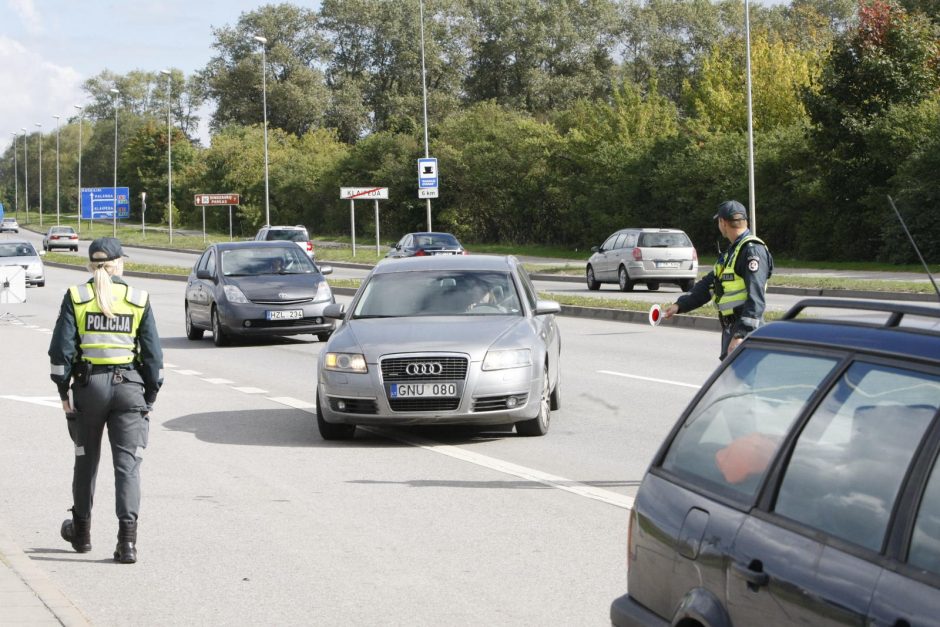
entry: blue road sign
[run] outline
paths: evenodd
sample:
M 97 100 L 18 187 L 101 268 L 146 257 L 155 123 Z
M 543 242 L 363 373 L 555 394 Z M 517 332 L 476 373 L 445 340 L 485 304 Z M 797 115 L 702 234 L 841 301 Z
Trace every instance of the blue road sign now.
M 2 203 L 0 203 L 0 219 L 2 219 L 4 215 L 4 207 Z
M 436 158 L 422 158 L 418 160 L 418 169 L 419 175 L 418 177 L 419 189 L 428 188 L 438 188 L 438 170 Z
M 98 187 L 94 188 L 81 188 L 81 213 L 82 219 L 113 219 L 115 196 L 113 190 L 117 189 L 117 219 L 128 218 L 130 213 L 129 192 L 129 187 Z

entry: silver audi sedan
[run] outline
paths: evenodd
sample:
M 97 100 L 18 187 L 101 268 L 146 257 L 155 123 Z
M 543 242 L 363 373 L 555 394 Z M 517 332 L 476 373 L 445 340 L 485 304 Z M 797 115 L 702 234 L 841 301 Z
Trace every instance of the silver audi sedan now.
M 431 424 L 513 425 L 520 436 L 541 436 L 548 432 L 551 412 L 560 405 L 559 375 L 560 337 L 555 318 L 561 306 L 553 301 L 541 300 L 521 263 L 513 256 L 431 256 L 381 261 L 366 278 L 347 309 L 343 304 L 328 305 L 323 314 L 343 321 L 320 354 L 318 364 L 317 423 L 323 439 L 351 439 L 358 425 L 408 425 Z

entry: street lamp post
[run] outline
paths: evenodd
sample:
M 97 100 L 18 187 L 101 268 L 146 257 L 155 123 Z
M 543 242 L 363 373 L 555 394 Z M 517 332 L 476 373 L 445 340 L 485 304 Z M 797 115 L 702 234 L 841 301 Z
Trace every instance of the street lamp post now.
M 15 213 L 17 220 L 19 219 L 18 212 L 18 171 L 17 140 L 18 133 L 14 132 L 11 132 L 14 140 L 14 182 L 15 186 L 14 201 Z
M 78 177 L 77 216 L 78 232 L 81 233 L 81 178 L 82 170 L 81 166 L 82 156 L 82 143 L 83 115 L 84 111 L 82 106 L 78 105 L 73 105 L 73 107 L 79 111 L 79 135 L 78 158 Z
M 29 212 L 28 205 L 29 201 L 28 190 L 28 141 L 27 130 L 25 127 L 21 127 L 24 137 L 24 173 L 25 195 L 25 204 L 26 224 L 29 224 Z
M 264 151 L 265 197 L 265 224 L 270 225 L 269 189 L 268 158 L 268 129 L 266 99 L 266 48 L 267 38 L 260 36 L 254 36 L 253 39 L 261 43 L 262 47 L 262 77 L 263 81 L 262 85 L 263 97 Z
M 426 79 L 425 56 L 424 50 L 425 44 L 423 7 L 423 0 L 419 1 L 420 19 L 421 47 L 422 82 L 423 100 L 424 138 L 425 154 L 425 158 L 429 158 L 428 126 L 427 115 L 427 96 Z M 431 199 L 427 197 L 427 228 L 429 232 L 432 231 L 431 212 Z
M 54 115 L 53 117 L 56 121 L 56 225 L 60 225 L 60 149 L 60 140 L 59 125 L 60 115 Z
M 744 0 L 745 16 L 746 60 L 747 88 L 748 148 L 749 202 L 749 224 L 752 235 L 757 235 L 756 225 L 754 163 L 753 128 L 752 95 L 750 40 L 749 9 L 748 0 Z
M 171 139 L 172 135 L 171 122 L 171 72 L 168 70 L 161 70 L 161 74 L 167 75 L 167 134 L 168 156 L 168 189 L 167 208 L 169 231 L 169 242 L 172 243 L 173 239 L 173 218 L 172 195 L 172 160 Z
M 39 225 L 41 229 L 43 226 L 43 222 L 42 183 L 42 131 L 42 123 L 34 123 L 40 129 L 38 133 L 39 155 L 39 178 L 38 176 L 39 184 Z
M 117 161 L 118 155 L 117 151 L 118 139 L 118 122 L 117 95 L 121 92 L 113 87 L 109 92 L 113 95 L 112 100 L 115 118 L 114 149 L 114 172 L 113 189 L 112 193 L 113 197 L 113 212 L 112 217 L 113 237 L 116 237 L 117 209 Z

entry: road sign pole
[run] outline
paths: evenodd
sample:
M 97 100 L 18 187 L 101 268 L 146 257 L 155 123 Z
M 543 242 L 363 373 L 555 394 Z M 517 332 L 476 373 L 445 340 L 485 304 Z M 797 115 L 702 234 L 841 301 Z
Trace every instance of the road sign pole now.
M 228 205 L 229 217 L 230 237 L 230 241 L 234 240 L 233 239 L 233 232 L 232 211 L 232 205 Z
M 206 233 L 206 217 L 205 206 L 203 206 L 202 209 L 202 220 L 203 234 L 204 244 L 205 244 L 207 240 Z
M 378 258 L 380 255 L 380 236 L 379 213 L 379 204 L 378 200 L 375 200 L 375 219 L 376 241 L 376 254 Z
M 145 224 L 146 202 L 146 193 L 142 191 L 141 195 L 142 203 L 142 237 L 145 237 L 146 229 Z
M 350 206 L 351 226 L 352 248 L 352 256 L 356 257 L 356 246 L 355 223 L 355 201 L 352 199 L 350 199 Z

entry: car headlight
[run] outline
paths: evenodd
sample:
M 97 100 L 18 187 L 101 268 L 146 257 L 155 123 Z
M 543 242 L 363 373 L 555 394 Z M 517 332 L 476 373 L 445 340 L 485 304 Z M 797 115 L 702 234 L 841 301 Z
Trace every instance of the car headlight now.
M 224 285 L 224 293 L 228 301 L 234 303 L 241 303 L 239 304 L 249 303 L 249 301 L 242 291 L 237 287 L 233 285 Z
M 514 350 L 496 350 L 488 351 L 483 361 L 482 368 L 484 371 L 506 369 L 523 367 L 531 365 L 531 351 L 528 349 L 516 349 Z
M 363 374 L 368 372 L 366 361 L 364 355 L 360 354 L 346 353 L 333 353 L 331 352 L 326 354 L 325 359 L 324 366 L 326 370 L 350 373 L 358 373 Z
M 332 300 L 332 293 L 330 288 L 326 281 L 321 281 L 318 285 L 317 292 L 314 299 L 315 302 L 319 302 Z

